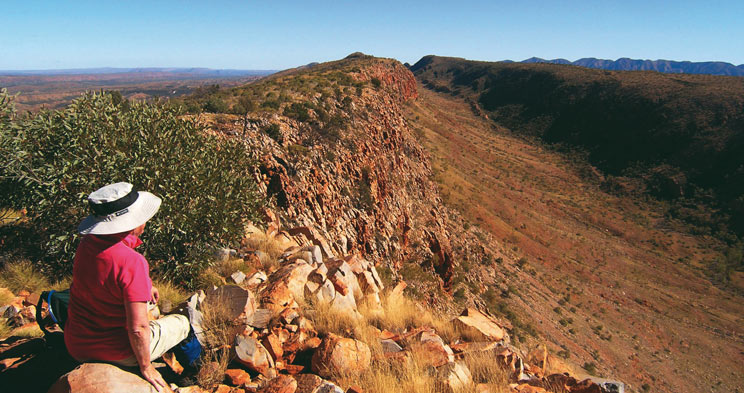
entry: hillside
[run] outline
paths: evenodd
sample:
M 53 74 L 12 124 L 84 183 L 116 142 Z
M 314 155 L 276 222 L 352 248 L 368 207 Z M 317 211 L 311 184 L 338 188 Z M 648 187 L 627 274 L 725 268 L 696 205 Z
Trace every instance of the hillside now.
M 739 76 L 744 76 L 744 64 L 736 66 L 730 63 L 722 62 L 701 62 L 658 60 L 643 60 L 626 58 L 622 58 L 615 60 L 611 60 L 592 58 L 583 58 L 572 62 L 565 59 L 552 59 L 550 60 L 534 57 L 522 61 L 522 63 L 539 63 L 568 64 L 583 67 L 619 71 L 653 71 L 665 73 L 705 74 L 714 75 Z
M 494 107 L 474 94 L 491 81 L 487 63 L 465 87 L 452 83 L 452 74 L 470 75 L 469 71 L 449 71 L 437 57 L 414 73 L 395 60 L 354 54 L 342 60 L 288 70 L 249 84 L 171 99 L 170 104 L 192 110 L 186 118 L 205 124 L 212 137 L 245 142 L 260 194 L 269 199 L 273 211 L 265 211 L 265 221 L 250 225 L 243 245 L 207 270 L 208 284 L 244 281 L 251 308 L 274 309 L 271 328 L 263 324 L 249 336 L 270 346 L 273 360 L 283 359 L 271 340 L 302 331 L 294 313 L 306 314 L 317 328 L 313 346 L 336 340 L 329 332 L 378 345 L 385 336 L 405 348 L 404 361 L 425 338 L 436 343 L 433 355 L 459 358 L 485 351 L 490 368 L 504 362 L 507 372 L 496 391 L 537 391 L 528 386 L 509 386 L 507 382 L 527 381 L 555 392 L 598 392 L 598 385 L 570 388 L 540 375 L 568 372 L 580 379 L 591 376 L 621 380 L 631 392 L 733 391 L 742 384 L 744 301 L 735 291 L 718 289 L 698 270 L 721 255 L 723 243 L 715 238 L 691 234 L 688 227 L 669 217 L 664 203 L 638 197 L 637 191 L 607 192 L 608 167 L 588 164 L 582 156 L 562 153 L 523 133 L 543 137 L 545 129 L 535 118 L 523 128 L 508 129 L 536 112 L 513 105 Z M 485 319 L 509 333 L 487 343 L 447 326 L 467 306 L 493 316 Z M 353 306 L 342 315 L 360 311 L 364 324 L 312 309 L 301 298 L 324 295 L 309 279 L 311 271 L 331 295 L 332 305 Z M 277 366 L 281 379 L 310 365 L 307 352 L 300 356 L 297 344 Z M 544 87 L 542 82 L 521 86 L 519 77 L 501 80 L 515 85 L 499 99 L 526 99 L 533 96 L 522 92 Z M 385 391 L 395 384 L 396 355 L 387 355 L 374 363 L 394 370 L 371 391 Z M 409 368 L 404 378 L 428 377 L 435 368 Z M 249 369 L 260 384 L 268 384 L 266 369 Z M 372 305 L 386 308 L 384 319 L 368 308 Z M 443 391 L 421 383 L 415 392 Z M 416 303 L 389 301 L 403 294 Z M 512 65 L 526 70 L 553 65 Z M 335 380 L 346 387 L 356 381 Z M 735 271 L 730 281 L 741 280 Z
M 553 351 L 578 365 L 595 364 L 601 375 L 611 375 L 630 384 L 635 392 L 645 385 L 655 392 L 729 391 L 742 383 L 741 350 L 744 342 L 741 328 L 742 298 L 714 287 L 698 269 L 717 257 L 718 242 L 677 229 L 680 225 L 667 218 L 661 205 L 633 198 L 605 193 L 598 182 L 587 179 L 587 173 L 596 175 L 597 170 L 521 137 L 474 113 L 473 104 L 420 86 L 418 99 L 407 108 L 411 126 L 432 157 L 432 168 L 445 204 L 459 211 L 476 226 L 490 232 L 504 248 L 515 255 L 511 262 L 534 281 L 517 274 L 506 281 L 517 289 L 516 300 Z M 727 361 L 726 372 L 710 373 L 703 364 Z
M 744 235 L 744 156 L 740 153 L 744 147 L 744 79 L 731 77 L 661 74 L 650 72 L 616 72 L 550 64 L 521 64 L 476 62 L 431 56 L 424 58 L 411 68 L 425 86 L 462 97 L 474 102 L 495 122 L 520 134 L 536 137 L 545 142 L 587 154 L 587 160 L 607 176 L 603 186 L 621 193 L 645 192 L 670 202 L 670 214 L 697 226 L 697 231 L 733 240 L 728 232 Z
M 720 256 L 718 241 L 690 235 L 681 224 L 667 219 L 662 205 L 605 193 L 602 185 L 585 180 L 585 173 L 600 173 L 506 132 L 494 134 L 492 122 L 484 120 L 483 104 L 430 91 L 449 89 L 420 75 L 422 87 L 396 61 L 356 56 L 343 60 L 285 72 L 248 86 L 219 92 L 216 97 L 230 108 L 250 102 L 246 116 L 204 115 L 220 132 L 248 138 L 255 147 L 265 192 L 274 198 L 283 218 L 294 225 L 312 225 L 332 249 L 357 250 L 382 266 L 382 271 L 412 283 L 409 293 L 438 308 L 454 310 L 453 304 L 476 304 L 512 321 L 516 339 L 527 347 L 546 342 L 550 350 L 601 375 L 622 379 L 636 388 L 647 385 L 657 391 L 680 392 L 739 385 L 739 373 L 718 374 L 700 365 L 725 352 L 723 370 L 737 370 L 742 343 L 740 297 L 715 288 L 696 268 Z M 433 272 L 441 279 L 441 288 L 429 278 Z M 454 295 L 450 301 L 441 296 L 441 289 Z

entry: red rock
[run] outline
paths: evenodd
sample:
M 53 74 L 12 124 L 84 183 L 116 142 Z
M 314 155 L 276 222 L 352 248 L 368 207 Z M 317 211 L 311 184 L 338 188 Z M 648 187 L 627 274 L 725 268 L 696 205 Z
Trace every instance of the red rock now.
M 40 299 L 40 295 L 38 292 L 34 292 L 28 296 L 23 300 L 23 305 L 26 306 L 36 306 L 38 303 Z
M 258 389 L 258 393 L 295 393 L 297 389 L 298 385 L 297 381 L 293 377 L 285 375 L 280 375 L 275 378 L 269 381 Z
M 601 393 L 603 392 L 600 386 L 589 379 L 586 379 L 571 387 L 570 390 L 571 393 Z
M 313 393 L 318 387 L 322 385 L 323 379 L 316 375 L 312 374 L 300 374 L 294 376 L 298 384 L 298 387 L 296 393 Z
M 454 354 L 450 347 L 444 343 L 442 339 L 432 331 L 428 330 L 419 333 L 418 335 L 414 336 L 415 340 L 411 343 L 411 347 L 416 351 L 424 354 L 424 362 L 430 366 L 437 367 L 450 363 L 454 361 Z
M 515 388 L 515 392 L 520 393 L 547 393 L 547 391 L 543 388 L 534 386 L 527 384 L 520 384 Z
M 233 389 L 229 386 L 223 384 L 219 384 L 215 390 L 214 389 L 213 393 L 231 393 Z
M 243 386 L 247 383 L 251 382 L 251 378 L 250 374 L 245 371 L 241 369 L 226 369 L 225 374 L 226 378 L 230 380 L 231 384 L 237 386 Z
M 15 362 L 21 359 L 21 357 L 14 357 L 10 358 L 0 359 L 0 371 L 9 368 L 11 368 Z
M 348 338 L 344 338 L 331 334 L 322 341 L 321 345 L 317 348 L 312 357 L 311 365 L 314 372 L 323 377 L 330 377 L 334 375 L 345 374 L 351 374 L 361 372 L 369 368 L 371 360 L 371 353 L 368 346 L 362 342 Z
M 275 334 L 271 333 L 263 338 L 262 341 L 263 346 L 267 349 L 270 355 L 276 360 L 281 359 L 283 355 L 282 343 L 281 343 L 279 338 Z
M 346 390 L 346 393 L 364 393 L 364 390 L 360 387 L 356 385 L 353 385 Z
M 180 375 L 183 371 L 184 370 L 183 366 L 179 363 L 175 356 L 172 352 L 166 352 L 162 357 L 163 360 L 168 366 L 171 370 Z
M 253 337 L 244 335 L 237 335 L 235 339 L 235 349 L 238 361 L 250 369 L 264 375 L 273 375 L 272 371 L 274 367 L 274 362 L 272 357 L 263 345 Z
M 504 330 L 497 324 L 495 320 L 487 316 L 473 308 L 466 308 L 459 317 L 455 318 L 452 322 L 455 326 L 467 332 L 472 336 L 480 336 L 484 339 L 495 341 L 499 341 L 503 339 L 505 335 Z
M 156 393 L 155 389 L 150 383 L 143 379 L 137 374 L 127 371 L 113 365 L 102 363 L 84 363 L 69 373 L 61 377 L 50 389 L 47 393 L 118 393 L 122 392 L 131 393 Z M 163 392 L 173 392 L 169 387 L 164 387 Z
M 302 373 L 305 369 L 306 367 L 302 365 L 288 364 L 287 364 L 283 366 L 283 370 L 285 370 L 288 374 L 292 375 L 296 375 Z

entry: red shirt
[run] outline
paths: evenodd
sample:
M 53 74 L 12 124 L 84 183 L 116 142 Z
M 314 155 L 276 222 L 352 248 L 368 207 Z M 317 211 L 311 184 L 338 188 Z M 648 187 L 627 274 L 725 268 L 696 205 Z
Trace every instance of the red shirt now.
M 68 318 L 64 331 L 65 342 L 70 355 L 79 360 L 91 360 L 114 361 L 125 359 L 133 355 L 126 328 L 125 302 L 146 302 L 150 300 L 152 283 L 149 274 L 149 265 L 145 258 L 133 249 L 143 243 L 134 235 L 118 235 L 88 235 L 83 238 L 78 246 L 74 262 Z

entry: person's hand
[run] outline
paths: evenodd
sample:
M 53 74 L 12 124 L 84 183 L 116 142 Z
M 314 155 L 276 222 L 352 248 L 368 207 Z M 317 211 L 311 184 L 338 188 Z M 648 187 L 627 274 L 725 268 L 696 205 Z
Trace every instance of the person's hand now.
M 154 286 L 152 286 L 151 291 L 152 300 L 156 305 L 159 301 L 159 293 L 158 289 Z
M 153 367 L 151 363 L 148 363 L 144 368 L 140 366 L 140 370 L 143 378 L 153 385 L 158 392 L 171 391 L 166 383 L 158 371 Z

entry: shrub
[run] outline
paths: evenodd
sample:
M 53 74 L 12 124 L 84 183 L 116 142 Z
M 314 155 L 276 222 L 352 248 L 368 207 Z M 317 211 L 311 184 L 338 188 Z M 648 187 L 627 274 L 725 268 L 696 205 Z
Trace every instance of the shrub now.
M 283 114 L 288 117 L 293 118 L 301 122 L 305 122 L 311 118 L 308 111 L 307 105 L 303 103 L 294 103 L 284 108 Z
M 279 143 L 282 143 L 283 139 L 280 131 L 280 127 L 278 124 L 272 123 L 264 129 L 268 136 L 274 140 Z
M 89 93 L 74 101 L 64 111 L 42 111 L 35 115 L 15 119 L 5 114 L 13 113 L 12 104 L 4 93 L 0 93 L 0 204 L 8 208 L 26 208 L 37 255 L 29 255 L 41 263 L 40 270 L 67 274 L 71 269 L 78 223 L 88 214 L 85 196 L 103 185 L 120 181 L 131 182 L 137 189 L 150 191 L 163 198 L 161 210 L 148 225 L 144 235 L 145 245 L 139 249 L 147 256 L 156 272 L 163 273 L 177 284 L 190 286 L 194 277 L 210 263 L 206 256 L 211 246 L 236 244 L 242 234 L 244 219 L 254 219 L 262 202 L 258 199 L 251 175 L 253 164 L 247 157 L 246 145 L 238 140 L 213 138 L 196 121 L 182 118 L 178 109 L 159 104 L 133 103 L 127 112 L 114 105 L 110 95 Z
M 381 81 L 379 78 L 375 77 L 373 77 L 372 79 L 371 77 L 371 82 L 375 89 L 379 88 L 381 85 Z
M 204 112 L 217 113 L 226 113 L 229 111 L 229 107 L 227 103 L 222 99 L 216 96 L 212 96 L 204 103 L 203 108 Z

